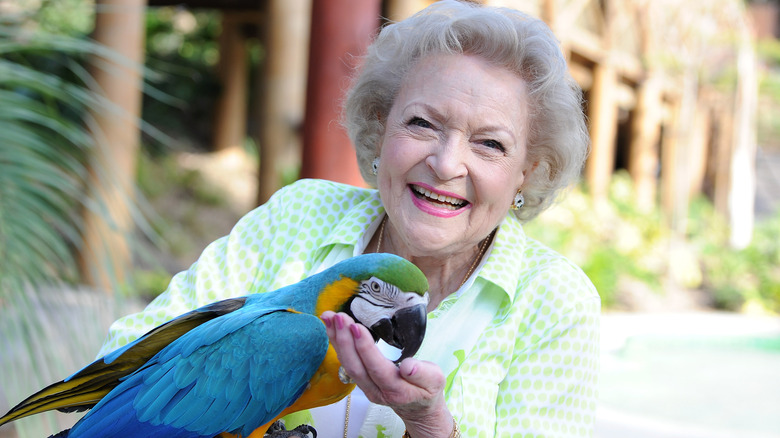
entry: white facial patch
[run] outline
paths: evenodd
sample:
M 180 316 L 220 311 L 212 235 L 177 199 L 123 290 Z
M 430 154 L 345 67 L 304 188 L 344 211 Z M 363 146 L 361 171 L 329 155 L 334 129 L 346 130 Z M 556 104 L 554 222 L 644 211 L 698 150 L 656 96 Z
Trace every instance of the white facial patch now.
M 405 292 L 393 285 L 374 277 L 360 283 L 360 291 L 351 304 L 350 309 L 355 317 L 360 323 L 369 328 L 382 319 L 388 319 L 401 309 L 422 304 L 427 307 L 428 301 L 428 294 L 421 296 L 414 292 Z

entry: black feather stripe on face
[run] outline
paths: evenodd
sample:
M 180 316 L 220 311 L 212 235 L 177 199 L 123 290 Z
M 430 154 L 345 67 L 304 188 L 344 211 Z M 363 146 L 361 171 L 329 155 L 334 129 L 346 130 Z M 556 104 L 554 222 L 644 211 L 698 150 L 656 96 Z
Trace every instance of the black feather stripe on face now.
M 367 328 L 373 339 L 375 343 L 379 341 L 380 337 L 372 330 L 364 324 L 356 317 L 351 309 L 351 305 L 354 300 L 359 298 L 359 295 L 354 295 L 345 302 L 342 307 L 335 311 L 339 312 L 344 313 L 350 316 L 353 320 Z

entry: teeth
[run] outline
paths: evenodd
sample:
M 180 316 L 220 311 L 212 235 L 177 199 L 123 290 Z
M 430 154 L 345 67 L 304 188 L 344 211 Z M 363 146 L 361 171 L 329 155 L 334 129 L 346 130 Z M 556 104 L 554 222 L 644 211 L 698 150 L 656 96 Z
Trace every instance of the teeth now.
M 434 193 L 429 190 L 420 187 L 414 186 L 414 190 L 428 198 L 442 202 L 446 202 L 455 206 L 460 206 L 465 202 L 461 199 L 459 199 L 448 196 L 441 195 Z

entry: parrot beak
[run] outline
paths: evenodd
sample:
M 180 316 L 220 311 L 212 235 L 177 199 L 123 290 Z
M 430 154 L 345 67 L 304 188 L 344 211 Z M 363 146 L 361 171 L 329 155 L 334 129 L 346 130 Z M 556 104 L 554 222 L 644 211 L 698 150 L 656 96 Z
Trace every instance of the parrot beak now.
M 369 328 L 374 336 L 380 338 L 390 345 L 401 350 L 401 356 L 393 362 L 397 364 L 406 358 L 414 356 L 417 352 L 422 344 L 426 329 L 427 313 L 427 306 L 424 304 L 418 304 L 413 306 L 400 309 L 390 318 L 382 318 Z

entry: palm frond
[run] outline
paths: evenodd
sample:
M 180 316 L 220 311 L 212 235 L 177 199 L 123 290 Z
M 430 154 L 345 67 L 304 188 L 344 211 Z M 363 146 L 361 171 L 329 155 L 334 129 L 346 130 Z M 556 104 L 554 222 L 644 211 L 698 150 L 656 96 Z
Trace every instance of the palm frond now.
M 83 209 L 106 212 L 105 200 L 94 197 L 87 186 L 90 172 L 103 175 L 111 172 L 94 166 L 92 156 L 102 146 L 89 110 L 117 112 L 117 108 L 94 91 L 94 85 L 82 63 L 88 56 L 100 56 L 121 64 L 123 60 L 107 49 L 87 40 L 60 35 L 30 33 L 0 21 L 0 315 L 0 385 L 0 398 L 7 397 L 10 405 L 33 390 L 64 377 L 92 358 L 110 322 L 121 313 L 116 298 L 89 292 L 74 292 L 78 287 L 64 287 L 64 283 L 77 283 L 76 255 L 82 244 L 83 229 L 82 214 Z M 17 424 L 18 436 L 47 436 L 65 425 L 48 416 Z M 131 204 L 132 218 L 146 230 L 144 214 Z

